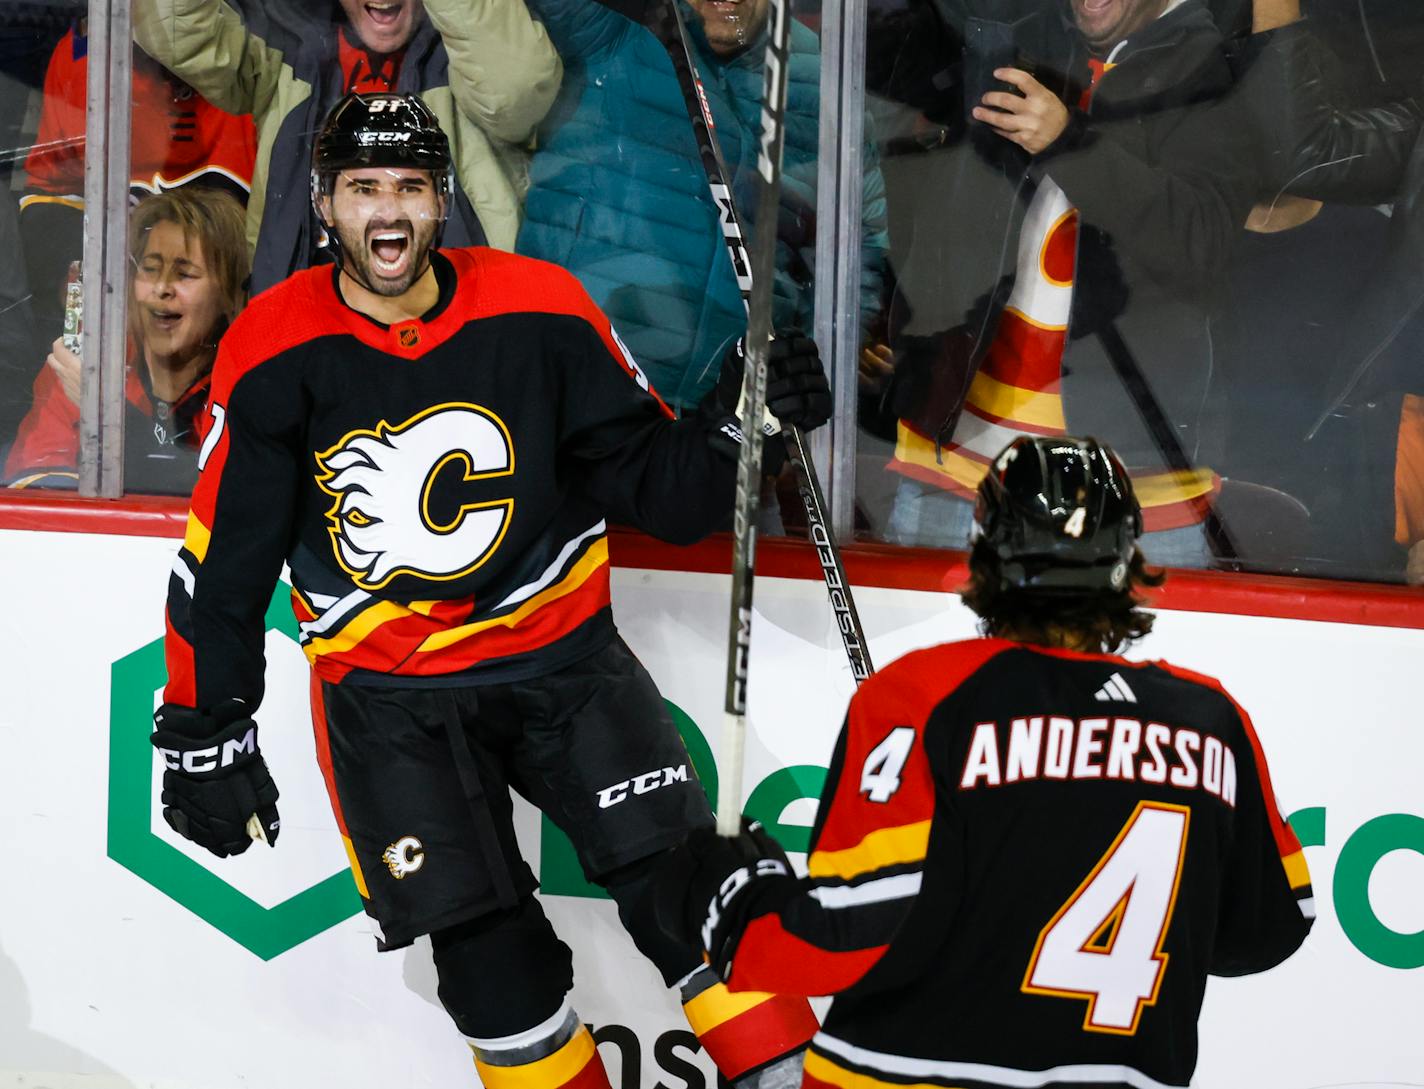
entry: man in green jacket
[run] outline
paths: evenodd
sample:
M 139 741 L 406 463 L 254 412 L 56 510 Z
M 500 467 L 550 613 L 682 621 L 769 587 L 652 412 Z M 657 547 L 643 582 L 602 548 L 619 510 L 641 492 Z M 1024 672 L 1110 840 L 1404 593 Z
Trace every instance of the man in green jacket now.
M 248 239 L 254 251 L 252 286 L 256 293 L 309 265 L 326 241 L 312 212 L 308 182 L 312 137 L 332 104 L 351 91 L 393 91 L 419 94 L 449 136 L 455 167 L 454 196 L 444 243 L 455 246 L 482 244 L 513 250 L 521 212 L 529 138 L 555 98 L 562 74 L 561 62 L 542 25 L 531 17 L 522 0 L 346 0 L 309 4 L 280 0 L 246 0 L 235 6 L 220 0 L 134 0 L 135 38 L 141 48 L 223 110 L 255 115 L 259 145 L 248 212 Z

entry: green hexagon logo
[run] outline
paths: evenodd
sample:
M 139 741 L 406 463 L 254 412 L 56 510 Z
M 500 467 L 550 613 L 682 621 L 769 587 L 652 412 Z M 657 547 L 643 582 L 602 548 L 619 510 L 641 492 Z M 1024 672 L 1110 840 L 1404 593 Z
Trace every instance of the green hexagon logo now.
M 349 869 L 343 869 L 271 907 L 262 905 L 152 832 L 151 822 L 155 803 L 152 791 L 153 751 L 150 741 L 154 695 L 167 678 L 161 637 L 113 663 L 111 671 L 109 798 L 107 850 L 109 857 L 263 960 L 270 960 L 363 910 Z M 279 581 L 265 615 L 265 627 L 296 641 L 299 633 L 289 603 L 290 588 Z

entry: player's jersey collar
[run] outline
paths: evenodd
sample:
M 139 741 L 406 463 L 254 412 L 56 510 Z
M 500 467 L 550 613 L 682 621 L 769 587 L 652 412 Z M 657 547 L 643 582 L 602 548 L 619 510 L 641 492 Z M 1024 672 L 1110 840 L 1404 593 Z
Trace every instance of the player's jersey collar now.
M 413 358 L 449 335 L 448 322 L 439 321 L 449 309 L 461 284 L 452 261 L 439 251 L 431 251 L 431 260 L 439 290 L 436 303 L 420 317 L 391 325 L 380 321 L 350 306 L 344 298 L 340 284 L 340 266 L 333 266 L 328 282 L 347 327 L 362 341 L 397 355 Z

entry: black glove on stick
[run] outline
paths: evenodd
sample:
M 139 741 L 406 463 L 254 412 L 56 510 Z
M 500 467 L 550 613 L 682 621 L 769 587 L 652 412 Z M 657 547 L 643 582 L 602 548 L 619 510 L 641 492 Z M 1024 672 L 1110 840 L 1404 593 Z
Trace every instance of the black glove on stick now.
M 832 408 L 830 387 L 814 340 L 794 328 L 778 332 L 769 345 L 767 371 L 767 408 L 782 424 L 796 426 L 805 432 L 821 426 L 830 419 Z M 743 339 L 739 339 L 725 354 L 718 381 L 701 406 L 703 416 L 721 418 L 735 413 L 740 395 L 746 361 Z M 768 441 L 763 469 L 774 476 L 785 459 L 784 444 Z

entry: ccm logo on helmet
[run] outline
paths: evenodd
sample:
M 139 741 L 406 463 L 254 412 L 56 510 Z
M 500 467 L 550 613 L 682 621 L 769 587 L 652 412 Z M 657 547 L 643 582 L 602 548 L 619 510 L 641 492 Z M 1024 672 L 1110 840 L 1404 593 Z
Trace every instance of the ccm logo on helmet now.
M 222 745 L 183 751 L 165 748 L 158 748 L 168 769 L 189 774 L 204 774 L 231 766 L 239 756 L 256 754 L 256 727 L 254 723 L 241 738 L 227 740 Z
M 635 795 L 642 795 L 676 782 L 688 782 L 687 768 L 685 764 L 675 768 L 669 767 L 643 773 L 623 781 L 597 791 L 600 809 L 609 808 L 625 800 L 630 792 Z
M 363 145 L 376 144 L 385 144 L 408 143 L 411 138 L 411 133 L 406 131 L 391 132 L 387 131 L 373 131 L 367 130 L 356 134 L 357 142 Z

